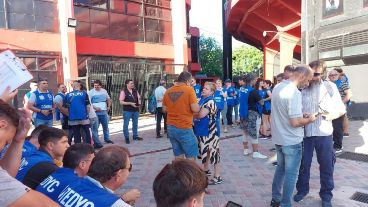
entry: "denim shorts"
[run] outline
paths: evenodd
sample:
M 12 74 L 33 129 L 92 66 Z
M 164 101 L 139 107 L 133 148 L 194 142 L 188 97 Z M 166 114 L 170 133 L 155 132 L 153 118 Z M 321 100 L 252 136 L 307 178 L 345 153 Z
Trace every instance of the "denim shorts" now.
M 168 136 L 172 145 L 174 156 L 179 156 L 184 154 L 186 158 L 193 158 L 197 157 L 199 153 L 198 144 L 196 136 L 195 136 L 192 128 L 188 129 L 181 129 L 171 125 L 168 125 L 167 128 Z

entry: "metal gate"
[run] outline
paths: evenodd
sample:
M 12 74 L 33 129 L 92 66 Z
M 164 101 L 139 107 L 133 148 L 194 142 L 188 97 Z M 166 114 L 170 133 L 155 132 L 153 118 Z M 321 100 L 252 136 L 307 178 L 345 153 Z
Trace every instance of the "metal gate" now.
M 184 70 L 186 69 L 186 65 L 179 65 L 152 63 L 126 62 L 107 61 L 95 60 L 87 60 L 86 64 L 87 68 L 87 77 L 90 88 L 92 85 L 94 80 L 100 80 L 112 99 L 112 104 L 111 117 L 122 116 L 122 106 L 119 101 L 119 96 L 121 91 L 125 86 L 125 79 L 132 79 L 141 97 L 142 102 L 140 110 L 141 113 L 145 113 L 147 109 L 148 101 L 152 94 L 154 89 L 158 86 L 161 78 L 165 79 L 170 83 L 178 76 L 164 71 L 174 71 L 173 67 L 180 67 Z

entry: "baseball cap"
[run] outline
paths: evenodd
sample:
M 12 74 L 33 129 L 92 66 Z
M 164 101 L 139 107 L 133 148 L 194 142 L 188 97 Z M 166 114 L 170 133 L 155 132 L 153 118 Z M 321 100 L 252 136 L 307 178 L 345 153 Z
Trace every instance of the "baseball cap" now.
M 231 79 L 227 79 L 226 78 L 225 83 L 231 83 L 232 82 Z

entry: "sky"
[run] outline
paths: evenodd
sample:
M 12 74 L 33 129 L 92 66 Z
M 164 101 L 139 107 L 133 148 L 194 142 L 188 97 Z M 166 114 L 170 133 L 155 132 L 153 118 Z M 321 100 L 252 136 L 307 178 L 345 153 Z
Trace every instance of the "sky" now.
M 190 21 L 190 25 L 194 27 L 198 27 L 200 29 L 200 33 L 208 37 L 212 37 L 216 39 L 222 47 L 222 0 L 191 0 Z M 238 41 L 233 38 L 233 50 L 245 44 Z

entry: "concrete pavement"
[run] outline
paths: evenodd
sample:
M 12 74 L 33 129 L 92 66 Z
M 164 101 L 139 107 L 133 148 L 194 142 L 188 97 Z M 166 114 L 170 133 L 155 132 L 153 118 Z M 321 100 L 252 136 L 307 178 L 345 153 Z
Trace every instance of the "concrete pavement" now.
M 275 157 L 273 152 L 269 150 L 273 145 L 271 140 L 260 140 L 260 151 L 270 157 L 268 160 L 254 159 L 249 156 L 242 156 L 242 141 L 240 128 L 228 130 L 231 133 L 221 134 L 224 136 L 220 141 L 221 159 L 221 170 L 224 181 L 221 185 L 209 186 L 209 194 L 205 196 L 205 207 L 222 207 L 230 200 L 247 207 L 258 207 L 269 206 L 271 198 L 271 186 L 275 167 L 271 163 Z M 154 207 L 155 203 L 152 190 L 152 184 L 155 177 L 165 164 L 169 163 L 174 158 L 169 140 L 165 137 L 160 139 L 156 139 L 154 118 L 149 116 L 140 118 L 139 123 L 139 136 L 143 137 L 144 141 L 133 141 L 128 145 L 125 144 L 122 132 L 122 120 L 114 120 L 110 122 L 110 127 L 111 139 L 118 145 L 126 146 L 130 151 L 133 156 L 132 159 L 133 169 L 127 181 L 119 191 L 123 193 L 125 189 L 138 188 L 141 192 L 141 199 L 137 202 L 135 206 L 142 207 Z M 368 167 L 368 163 L 353 161 L 337 158 L 334 177 L 335 179 L 335 186 L 333 202 L 333 206 L 341 207 L 344 206 L 368 206 L 368 204 L 353 201 L 349 199 L 355 191 L 368 193 L 367 177 Z M 368 121 L 351 121 L 350 134 L 350 138 L 344 138 L 344 150 L 368 154 Z M 298 203 L 294 203 L 294 206 L 300 207 L 321 206 L 321 202 L 318 194 L 319 188 L 319 172 L 317 162 L 314 156 L 311 172 L 310 187 L 310 192 L 304 200 Z

